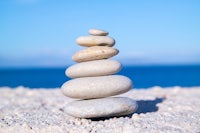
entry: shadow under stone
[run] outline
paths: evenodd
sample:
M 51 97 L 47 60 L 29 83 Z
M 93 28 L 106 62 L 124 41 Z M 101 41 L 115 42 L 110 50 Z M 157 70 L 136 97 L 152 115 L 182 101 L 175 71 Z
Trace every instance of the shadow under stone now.
M 111 119 L 109 118 L 114 118 L 112 117 L 101 117 L 97 118 L 86 118 L 89 119 L 92 121 L 103 121 Z
M 156 105 L 159 103 L 161 103 L 166 99 L 162 98 L 157 98 L 154 100 L 141 100 L 137 101 L 138 105 L 138 108 L 136 112 L 134 113 L 139 113 L 137 114 L 144 113 L 154 112 L 158 111 L 158 107 Z

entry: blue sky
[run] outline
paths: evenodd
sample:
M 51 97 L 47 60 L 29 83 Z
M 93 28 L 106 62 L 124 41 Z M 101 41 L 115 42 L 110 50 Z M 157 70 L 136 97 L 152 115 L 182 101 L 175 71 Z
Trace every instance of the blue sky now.
M 71 57 L 75 52 L 84 48 L 79 46 L 75 43 L 75 39 L 80 36 L 89 34 L 86 32 L 91 28 L 97 28 L 109 31 L 109 36 L 115 38 L 116 42 L 115 47 L 120 50 L 120 54 L 114 57 L 125 65 L 174 64 L 200 64 L 200 0 L 112 0 L 103 0 L 99 1 L 85 0 L 27 0 L 0 0 L 0 67 L 26 67 L 45 66 L 52 67 L 65 66 L 69 64 L 73 64 Z

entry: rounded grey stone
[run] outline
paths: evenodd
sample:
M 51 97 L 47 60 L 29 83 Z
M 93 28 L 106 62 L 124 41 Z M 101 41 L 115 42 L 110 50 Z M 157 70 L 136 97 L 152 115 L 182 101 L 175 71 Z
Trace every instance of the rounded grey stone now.
M 97 60 L 110 58 L 118 54 L 119 52 L 120 51 L 116 49 L 111 47 L 103 46 L 92 46 L 94 47 L 89 47 L 85 49 L 79 51 L 72 56 L 72 59 L 77 62 L 82 62 L 94 60 Z
M 131 114 L 135 112 L 137 109 L 138 107 L 137 102 L 129 98 L 123 97 L 110 97 L 108 98 L 95 99 L 87 100 L 82 100 L 74 101 L 66 105 L 65 109 L 64 109 L 66 113 L 72 116 L 80 118 L 95 118 L 104 117 L 121 116 Z
M 132 88 L 132 81 L 127 77 L 119 75 L 112 75 L 108 76 L 90 77 L 79 78 L 73 79 L 66 82 L 62 85 L 61 89 L 64 95 L 72 98 L 83 99 L 87 99 L 100 98 L 105 97 L 112 96 L 124 93 L 128 91 Z
M 87 32 L 91 35 L 98 36 L 105 36 L 109 34 L 108 32 L 103 30 L 97 29 L 91 29 Z
M 107 36 L 82 36 L 76 39 L 76 43 L 82 46 L 88 46 L 86 47 L 97 46 L 107 46 L 111 47 L 114 46 L 115 42 L 116 41 L 112 38 Z
M 110 60 L 104 59 L 105 60 L 100 60 L 90 61 L 86 62 L 78 63 L 67 68 L 65 72 L 65 73 L 68 77 L 73 78 L 87 77 L 102 76 L 111 75 L 116 73 L 120 71 L 122 66 L 118 61 L 114 60 Z

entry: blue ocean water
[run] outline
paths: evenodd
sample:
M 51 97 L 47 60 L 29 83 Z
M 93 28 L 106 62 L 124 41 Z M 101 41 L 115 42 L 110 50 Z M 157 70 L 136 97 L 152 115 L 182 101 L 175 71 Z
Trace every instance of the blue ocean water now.
M 125 66 L 118 74 L 124 75 L 132 79 L 132 80 L 134 84 L 134 88 L 146 88 L 154 86 L 168 87 L 173 86 L 180 86 L 185 87 L 200 86 L 200 65 L 192 65 L 188 66 Z M 14 69 L 8 68 L 10 69 L 0 69 L 0 87 L 5 86 L 13 87 L 22 86 L 33 88 L 52 88 L 59 87 L 66 81 L 70 79 L 65 76 L 65 68 L 38 68 Z

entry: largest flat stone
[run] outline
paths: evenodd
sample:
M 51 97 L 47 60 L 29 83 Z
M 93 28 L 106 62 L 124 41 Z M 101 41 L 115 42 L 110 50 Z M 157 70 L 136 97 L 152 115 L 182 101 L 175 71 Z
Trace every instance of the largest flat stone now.
M 88 100 L 84 100 L 74 101 L 66 105 L 65 110 L 66 113 L 72 116 L 80 118 L 93 118 L 102 117 L 121 116 L 131 114 L 136 111 L 138 106 L 136 102 L 136 101 L 133 100 L 129 98 L 123 97 L 108 97 L 110 98 L 105 98 Z
M 92 77 L 88 77 L 73 79 L 66 82 L 62 85 L 61 89 L 64 95 L 68 96 L 68 97 L 80 99 L 85 99 L 100 98 L 105 97 L 112 96 L 124 93 L 128 91 L 132 88 L 132 81 L 128 78 L 124 76 L 118 75 L 112 75 L 110 76 L 106 76 Z

